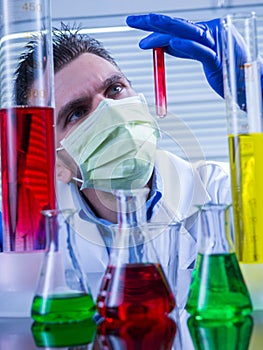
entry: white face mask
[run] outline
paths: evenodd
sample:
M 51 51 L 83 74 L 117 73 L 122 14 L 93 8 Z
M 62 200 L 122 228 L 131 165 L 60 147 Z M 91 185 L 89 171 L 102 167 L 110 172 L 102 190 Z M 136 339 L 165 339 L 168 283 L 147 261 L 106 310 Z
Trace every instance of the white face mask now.
M 65 149 L 74 160 L 78 166 L 82 177 L 82 185 L 81 190 L 88 188 L 94 188 L 109 192 L 116 189 L 128 189 L 141 188 L 145 186 L 151 177 L 154 165 L 155 156 L 157 141 L 159 134 L 158 127 L 150 113 L 146 102 L 142 94 L 118 100 L 105 99 L 101 102 L 93 113 L 70 134 L 61 141 L 62 147 L 56 150 Z

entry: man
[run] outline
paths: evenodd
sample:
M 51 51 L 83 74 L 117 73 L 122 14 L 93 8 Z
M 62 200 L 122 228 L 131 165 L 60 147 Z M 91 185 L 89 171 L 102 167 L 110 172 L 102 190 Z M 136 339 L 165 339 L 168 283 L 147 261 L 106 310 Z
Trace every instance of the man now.
M 105 131 L 104 125 L 107 121 L 107 110 L 110 113 L 108 119 L 115 118 L 111 108 L 118 108 L 122 101 L 128 106 L 121 115 L 122 124 L 127 124 L 126 117 L 135 105 L 144 123 L 147 127 L 140 137 L 142 148 L 151 140 L 152 147 L 147 147 L 144 151 L 144 159 L 149 159 L 149 164 L 144 164 L 141 171 L 134 177 L 135 168 L 127 166 L 127 174 L 122 173 L 124 187 L 127 182 L 138 180 L 139 187 L 149 187 L 149 194 L 146 204 L 148 221 L 169 223 L 174 222 L 182 223 L 179 249 L 180 271 L 178 287 L 180 293 L 177 297 L 178 306 L 184 306 L 192 270 L 194 266 L 196 255 L 197 225 L 197 209 L 194 205 L 212 202 L 230 203 L 231 199 L 229 178 L 227 166 L 215 162 L 191 164 L 170 153 L 154 149 L 157 133 L 145 107 L 144 99 L 134 91 L 130 83 L 109 54 L 100 43 L 86 35 L 82 35 L 63 26 L 61 31 L 54 31 L 55 102 L 56 131 L 58 163 L 58 179 L 57 192 L 60 207 L 76 207 L 79 215 L 76 220 L 77 244 L 85 270 L 91 277 L 93 273 L 95 277 L 93 293 L 96 294 L 100 281 L 97 277 L 102 274 L 107 266 L 112 238 L 111 226 L 117 222 L 116 201 L 110 187 L 106 184 L 90 179 L 87 174 L 88 169 L 96 177 L 98 168 L 90 169 L 86 158 L 80 161 L 77 152 L 76 142 L 80 145 L 81 153 L 86 155 L 92 145 L 97 153 L 104 142 L 99 143 L 100 137 L 91 142 L 91 136 L 85 137 L 97 122 L 100 127 L 96 136 Z M 161 263 L 166 270 L 176 267 L 176 252 L 178 248 L 172 239 L 160 232 L 153 240 Z M 21 64 L 16 85 L 23 91 L 27 91 L 27 87 L 19 80 L 26 72 Z M 124 160 L 119 167 L 115 164 L 119 154 L 112 156 L 113 170 L 122 171 L 123 164 L 129 160 L 123 154 Z M 107 179 L 111 182 L 111 174 L 105 171 Z M 102 105 L 106 115 L 101 119 Z M 127 136 L 132 141 L 133 130 Z M 138 123 L 131 117 L 132 125 Z M 116 131 L 116 143 L 120 136 Z M 122 152 L 120 147 L 117 153 Z M 145 130 L 151 130 L 149 134 Z

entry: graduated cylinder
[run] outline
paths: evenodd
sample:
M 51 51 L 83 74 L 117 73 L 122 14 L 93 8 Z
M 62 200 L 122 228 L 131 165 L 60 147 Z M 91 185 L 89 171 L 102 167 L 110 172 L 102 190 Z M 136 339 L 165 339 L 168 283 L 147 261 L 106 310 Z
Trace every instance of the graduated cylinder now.
M 262 106 L 262 95 L 260 66 L 261 64 L 258 55 L 257 43 L 256 22 L 255 13 L 244 15 L 229 15 L 222 20 L 222 37 L 224 72 L 224 87 L 228 125 L 228 133 L 231 176 L 235 231 L 235 241 L 236 253 L 251 294 L 254 308 L 263 308 L 262 280 L 263 276 L 263 237 L 262 233 L 263 227 L 263 172 L 262 157 L 263 151 Z
M 2 200 L 3 234 L 3 251 L 31 251 L 43 248 L 45 244 L 41 209 L 55 209 L 54 163 L 55 159 L 54 146 L 54 115 L 53 64 L 51 30 L 50 1 L 46 0 L 34 2 L 27 2 L 19 0 L 0 0 L 1 17 L 0 22 L 0 114 L 1 149 Z

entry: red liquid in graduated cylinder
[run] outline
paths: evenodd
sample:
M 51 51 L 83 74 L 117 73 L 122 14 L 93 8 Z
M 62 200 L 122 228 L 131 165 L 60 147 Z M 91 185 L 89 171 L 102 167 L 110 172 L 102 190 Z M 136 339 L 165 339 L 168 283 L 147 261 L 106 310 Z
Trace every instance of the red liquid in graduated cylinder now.
M 41 211 L 42 209 L 55 209 L 55 190 L 54 179 L 55 175 L 54 168 L 55 161 L 54 140 L 54 116 L 52 108 L 40 107 L 18 107 L 20 108 L 4 109 L 0 109 L 2 180 L 2 206 L 4 229 L 5 251 L 30 251 L 44 248 L 45 244 L 44 226 Z
M 108 266 L 107 270 L 104 276 L 97 301 L 98 311 L 107 321 L 116 320 L 130 321 L 144 319 L 154 319 L 162 317 L 166 314 L 170 313 L 175 307 L 175 299 L 164 275 L 162 268 L 159 264 L 148 264 L 139 263 L 135 264 L 128 264 L 118 267 Z

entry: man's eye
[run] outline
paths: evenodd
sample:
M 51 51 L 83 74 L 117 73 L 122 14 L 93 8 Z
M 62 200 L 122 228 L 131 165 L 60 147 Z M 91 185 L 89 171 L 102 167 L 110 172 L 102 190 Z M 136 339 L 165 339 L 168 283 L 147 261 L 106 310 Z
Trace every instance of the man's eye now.
M 71 113 L 67 119 L 67 123 L 73 123 L 79 120 L 84 117 L 87 113 L 87 110 L 82 108 L 80 109 L 78 109 Z
M 121 93 L 124 87 L 122 86 L 124 85 L 117 83 L 119 84 L 115 84 L 109 87 L 106 92 L 106 97 L 111 98 L 115 98 L 113 97 Z

